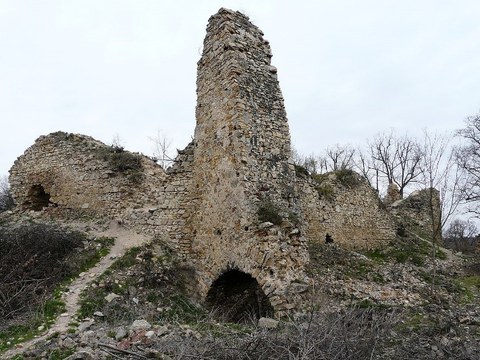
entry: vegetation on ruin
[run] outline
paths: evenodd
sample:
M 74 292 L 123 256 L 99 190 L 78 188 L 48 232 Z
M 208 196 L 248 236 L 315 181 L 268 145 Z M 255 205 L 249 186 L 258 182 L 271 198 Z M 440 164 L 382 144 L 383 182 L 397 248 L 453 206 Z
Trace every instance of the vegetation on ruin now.
M 257 213 L 258 219 L 260 223 L 269 222 L 275 225 L 280 225 L 283 220 L 280 207 L 275 204 L 272 200 L 267 198 L 260 202 L 257 209 Z
M 143 172 L 142 174 L 143 166 L 141 161 L 141 157 L 139 154 L 135 154 L 125 150 L 122 146 L 117 145 L 113 146 L 106 146 L 98 149 L 98 154 L 102 160 L 107 162 L 112 171 L 126 176 L 132 183 L 140 183 L 143 179 Z
M 14 203 L 12 195 L 10 191 L 8 180 L 9 179 L 5 176 L 1 177 L 0 178 L 0 212 L 8 210 L 13 208 L 15 204 Z
M 87 237 L 82 233 L 57 226 L 43 223 L 30 222 L 22 224 L 4 224 L 0 226 L 0 277 L 2 281 L 0 285 L 0 351 L 8 348 L 21 341 L 31 338 L 40 331 L 39 328 L 48 328 L 65 307 L 60 296 L 70 281 L 83 271 L 94 265 L 98 260 L 108 252 L 108 248 L 112 245 L 112 239 L 105 238 L 91 239 Z
M 155 241 L 153 243 L 140 247 L 131 248 L 123 256 L 116 260 L 104 274 L 94 281 L 86 291 L 81 295 L 80 306 L 77 316 L 80 321 L 85 318 L 93 318 L 96 312 L 100 312 L 104 315 L 96 320 L 101 323 L 112 324 L 129 324 L 137 318 L 141 318 L 153 323 L 165 323 L 171 321 L 179 321 L 183 323 L 194 323 L 204 314 L 204 310 L 191 302 L 185 293 L 191 279 L 190 270 L 180 266 L 177 258 L 170 247 L 163 242 Z M 110 294 L 116 294 L 116 298 L 109 302 L 105 297 Z

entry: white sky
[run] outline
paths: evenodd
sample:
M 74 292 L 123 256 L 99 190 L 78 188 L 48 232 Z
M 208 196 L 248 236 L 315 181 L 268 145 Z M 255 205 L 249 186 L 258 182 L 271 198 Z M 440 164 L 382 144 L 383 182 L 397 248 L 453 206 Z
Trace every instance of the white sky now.
M 154 145 L 147 139 L 161 130 L 173 140 L 173 147 L 182 149 L 189 142 L 194 130 L 196 63 L 199 59 L 208 18 L 222 6 L 245 12 L 264 32 L 274 54 L 272 62 L 278 69 L 294 146 L 302 153 L 319 153 L 328 146 L 338 143 L 360 144 L 379 131 L 395 128 L 415 134 L 426 128 L 444 131 L 462 127 L 464 118 L 480 111 L 480 0 L 329 0 L 263 1 L 135 0 L 0 0 L 0 175 L 6 175 L 14 160 L 41 135 L 60 130 L 88 135 L 110 144 L 117 135 L 128 150 L 152 154 Z

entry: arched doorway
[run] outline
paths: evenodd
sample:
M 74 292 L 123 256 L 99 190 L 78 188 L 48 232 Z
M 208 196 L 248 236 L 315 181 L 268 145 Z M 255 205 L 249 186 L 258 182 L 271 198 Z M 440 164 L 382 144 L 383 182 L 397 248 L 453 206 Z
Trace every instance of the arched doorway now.
M 50 194 L 46 193 L 42 185 L 36 184 L 31 187 L 27 195 L 27 199 L 24 205 L 30 210 L 39 211 L 43 209 L 44 207 L 48 207 L 50 203 Z
M 213 309 L 224 321 L 233 322 L 246 322 L 263 317 L 269 317 L 273 316 L 273 308 L 268 298 L 261 288 L 256 279 L 244 272 L 234 269 L 224 273 L 213 282 L 206 298 L 207 305 Z

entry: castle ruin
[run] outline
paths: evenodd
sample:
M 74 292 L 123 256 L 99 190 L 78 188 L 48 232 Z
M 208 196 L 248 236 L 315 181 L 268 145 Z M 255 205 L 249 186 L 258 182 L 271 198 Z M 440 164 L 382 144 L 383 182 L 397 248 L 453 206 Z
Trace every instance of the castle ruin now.
M 368 248 L 380 246 L 395 238 L 396 221 L 379 200 L 377 192 L 355 173 L 325 175 L 320 182 L 294 166 L 291 156 L 290 136 L 286 114 L 275 67 L 271 65 L 271 49 L 261 30 L 250 22 L 246 15 L 221 8 L 209 21 L 201 58 L 198 63 L 196 125 L 193 141 L 179 153 L 173 166 L 165 171 L 150 158 L 108 146 L 88 136 L 59 132 L 41 137 L 17 159 L 10 172 L 11 192 L 18 207 L 24 210 L 84 212 L 119 220 L 127 226 L 142 232 L 164 238 L 195 272 L 195 296 L 214 301 L 237 289 L 261 292 L 261 315 L 273 311 L 279 316 L 300 305 L 311 284 L 305 270 L 309 261 L 308 242 L 324 242 L 327 235 L 336 243 L 349 248 Z

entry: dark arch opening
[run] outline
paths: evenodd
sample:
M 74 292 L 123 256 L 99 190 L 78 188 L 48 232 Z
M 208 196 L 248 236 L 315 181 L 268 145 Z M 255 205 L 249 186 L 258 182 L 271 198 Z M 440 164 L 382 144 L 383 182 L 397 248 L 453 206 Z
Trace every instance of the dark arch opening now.
M 38 211 L 42 210 L 44 207 L 48 207 L 50 203 L 50 194 L 46 193 L 42 185 L 36 184 L 31 187 L 27 195 L 27 200 L 25 204 L 27 208 L 31 210 Z
M 218 279 L 214 281 L 207 295 L 206 302 L 209 307 L 215 311 L 215 313 L 225 321 L 238 323 L 251 321 L 253 319 L 258 319 L 261 317 L 272 317 L 274 312 L 269 300 L 255 278 L 248 274 L 238 270 L 229 270 L 221 275 Z

